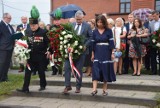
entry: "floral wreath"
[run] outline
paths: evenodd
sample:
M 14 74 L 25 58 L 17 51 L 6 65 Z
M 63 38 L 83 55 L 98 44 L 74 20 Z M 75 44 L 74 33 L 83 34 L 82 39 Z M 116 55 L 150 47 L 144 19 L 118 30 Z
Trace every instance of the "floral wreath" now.
M 55 28 L 54 26 L 50 31 L 48 31 L 47 35 L 50 41 L 50 46 L 52 50 L 53 48 L 54 54 L 54 63 L 59 65 L 63 63 L 64 60 L 69 58 L 68 49 L 69 47 L 70 49 L 70 47 L 74 49 L 74 51 L 72 53 L 72 58 L 73 60 L 79 58 L 80 54 L 81 55 L 83 51 L 83 41 L 84 37 L 82 36 L 77 36 L 73 29 L 72 25 L 68 23 L 65 24 L 59 25 L 58 24 Z

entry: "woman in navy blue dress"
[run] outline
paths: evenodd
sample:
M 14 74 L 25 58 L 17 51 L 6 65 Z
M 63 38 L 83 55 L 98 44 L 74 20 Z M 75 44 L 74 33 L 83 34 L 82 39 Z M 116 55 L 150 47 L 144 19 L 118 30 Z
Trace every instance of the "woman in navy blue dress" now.
M 96 19 L 96 23 L 97 29 L 96 28 L 93 32 L 93 47 L 92 56 L 91 58 L 93 62 L 92 70 L 93 70 L 92 76 L 93 86 L 93 90 L 91 94 L 94 96 L 96 93 L 97 95 L 97 85 L 98 81 L 104 82 L 103 87 L 103 91 L 102 95 L 107 95 L 107 82 L 117 81 L 116 80 L 115 74 L 114 72 L 113 63 L 112 59 L 114 58 L 114 41 L 113 37 L 112 30 L 108 28 L 108 25 L 106 19 L 103 15 L 98 15 Z

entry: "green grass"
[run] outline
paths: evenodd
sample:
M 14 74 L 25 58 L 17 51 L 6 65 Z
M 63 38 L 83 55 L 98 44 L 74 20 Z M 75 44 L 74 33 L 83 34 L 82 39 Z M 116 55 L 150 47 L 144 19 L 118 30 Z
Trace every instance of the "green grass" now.
M 20 74 L 22 75 L 16 74 L 9 74 L 8 77 L 9 81 L 7 82 L 1 82 L 0 85 L 0 100 L 6 97 L 7 96 L 8 96 L 13 92 L 11 91 L 18 89 L 16 88 L 21 88 L 23 84 L 24 75 Z M 32 80 L 33 79 L 37 78 L 37 76 L 32 76 Z

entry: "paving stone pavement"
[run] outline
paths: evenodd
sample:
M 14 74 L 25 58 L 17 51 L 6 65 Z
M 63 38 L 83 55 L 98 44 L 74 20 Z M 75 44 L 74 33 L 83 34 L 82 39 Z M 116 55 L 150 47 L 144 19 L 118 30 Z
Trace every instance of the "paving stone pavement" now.
M 112 103 L 96 102 L 85 101 L 73 100 L 60 99 L 50 98 L 43 98 L 27 97 L 13 97 L 6 99 L 2 101 L 0 101 L 0 107 L 1 108 L 2 104 L 3 106 L 7 105 L 5 106 L 18 106 L 19 104 L 19 108 L 24 106 L 28 106 L 24 108 L 35 108 L 33 107 L 38 108 L 148 108 L 150 107 L 142 106 L 134 105 L 120 104 Z
M 0 108 L 9 108 L 11 107 L 4 107 L 7 106 L 12 106 L 11 108 L 150 108 L 146 106 L 134 105 L 125 104 L 113 103 L 99 102 L 91 101 L 76 100 L 62 99 L 53 98 L 35 97 L 18 97 L 14 96 L 1 101 L 0 102 Z M 128 84 L 147 85 L 160 86 L 160 76 L 158 75 L 149 75 L 133 76 L 130 74 L 126 75 L 117 75 L 117 81 L 112 84 Z M 124 90 L 111 90 L 110 92 L 109 90 L 109 95 L 113 95 L 111 96 L 118 95 L 120 91 L 121 92 L 120 96 L 129 96 L 139 98 L 137 97 L 150 98 L 154 98 L 156 94 L 157 93 L 152 92 L 148 92 L 138 91 L 131 90 L 126 93 Z M 63 77 L 59 75 L 53 76 L 51 75 L 51 71 L 48 71 L 47 73 L 46 71 L 47 81 L 53 81 L 51 80 L 60 81 L 64 81 L 64 77 Z M 91 77 L 83 77 L 83 82 L 92 82 L 92 81 Z M 16 70 L 10 70 L 9 73 L 15 74 L 24 74 L 24 72 L 22 73 L 18 73 L 18 71 Z M 31 90 L 35 90 L 37 91 L 39 86 L 35 87 L 31 87 Z M 60 92 L 63 90 L 62 87 L 57 87 L 57 88 Z M 50 91 L 54 91 L 48 86 L 47 85 L 47 90 Z M 82 88 L 82 90 L 86 91 L 87 94 L 91 92 L 86 90 Z M 75 78 L 70 79 L 74 82 L 75 80 Z M 74 93 L 75 88 L 72 90 Z

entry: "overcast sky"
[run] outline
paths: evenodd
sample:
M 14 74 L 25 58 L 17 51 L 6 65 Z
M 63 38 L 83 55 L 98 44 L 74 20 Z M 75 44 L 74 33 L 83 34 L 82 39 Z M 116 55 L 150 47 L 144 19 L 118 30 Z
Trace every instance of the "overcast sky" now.
M 30 17 L 30 11 L 32 7 L 32 5 L 36 5 L 36 6 L 38 9 L 40 13 L 40 17 L 42 21 L 44 21 L 47 25 L 50 21 L 49 17 L 50 9 L 50 0 L 3 0 L 4 4 L 4 12 L 7 12 L 11 14 L 12 16 L 12 20 L 10 24 L 20 24 L 21 22 L 20 18 L 22 17 L 20 16 L 25 16 Z M 2 0 L 0 0 L 0 19 L 2 19 Z

